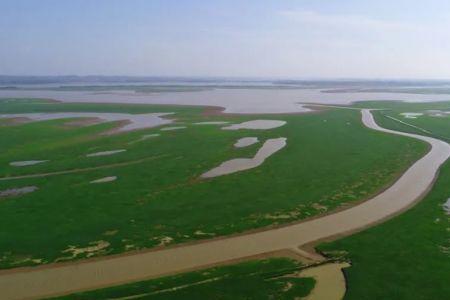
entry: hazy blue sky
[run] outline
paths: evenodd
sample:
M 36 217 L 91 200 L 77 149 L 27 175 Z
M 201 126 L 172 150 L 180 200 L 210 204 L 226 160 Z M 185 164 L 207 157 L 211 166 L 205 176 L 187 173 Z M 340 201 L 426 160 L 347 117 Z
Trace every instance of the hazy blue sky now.
M 450 78 L 450 0 L 366 0 L 257 1 L 155 0 L 138 1 L 92 0 L 32 0 L 0 0 L 0 74 L 31 74 L 54 75 L 70 74 L 221 76 L 296 77 L 433 78 Z

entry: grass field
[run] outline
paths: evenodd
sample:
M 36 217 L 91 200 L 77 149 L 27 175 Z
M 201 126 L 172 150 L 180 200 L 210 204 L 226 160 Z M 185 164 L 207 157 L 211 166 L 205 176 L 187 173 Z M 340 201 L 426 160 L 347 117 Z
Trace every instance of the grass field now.
M 347 280 L 348 290 L 345 299 L 393 299 L 397 300 L 406 299 L 447 299 L 450 294 L 450 287 L 448 283 L 450 271 L 450 217 L 445 212 L 442 206 L 450 196 L 450 162 L 447 162 L 442 168 L 438 179 L 431 192 L 417 205 L 405 213 L 385 223 L 355 235 L 330 243 L 321 245 L 319 249 L 331 256 L 347 252 L 346 256 L 353 266 L 344 270 Z M 397 104 L 392 110 L 377 114 L 376 119 L 381 126 L 397 130 L 414 131 L 411 127 L 401 124 L 383 116 L 385 114 L 400 118 L 399 113 L 404 112 L 421 111 L 429 109 L 444 109 L 450 106 L 448 102 L 428 105 L 422 104 Z M 422 116 L 416 119 L 401 119 L 407 122 L 422 127 L 430 132 L 442 134 L 450 132 L 449 118 Z M 381 102 L 380 106 L 386 105 Z
M 433 116 L 433 111 L 450 111 L 450 102 L 417 103 L 391 102 L 360 102 L 356 106 L 372 108 L 381 108 L 386 109 L 381 111 L 374 111 L 374 114 L 382 119 L 385 125 L 392 129 L 424 135 L 428 135 L 445 141 L 450 142 L 450 133 L 448 125 L 450 121 L 450 114 L 442 114 L 442 116 Z M 408 113 L 406 112 L 419 113 L 423 113 L 423 115 L 415 118 L 407 118 L 401 113 Z M 401 121 L 417 127 L 427 129 L 430 133 L 425 132 L 411 126 L 408 126 L 395 120 L 399 120 Z M 395 119 L 381 118 L 381 116 L 388 116 Z
M 106 299 L 204 299 L 294 299 L 306 296 L 314 286 L 315 282 L 313 278 L 304 278 L 296 277 L 292 273 L 296 271 L 300 266 L 298 262 L 287 259 L 274 259 L 251 261 L 229 266 L 213 268 L 181 275 L 167 277 L 88 292 L 73 294 L 68 296 L 51 299 L 101 300 Z
M 68 127 L 63 119 L 12 126 L 4 123 L 0 127 L 0 177 L 14 176 L 99 167 L 66 175 L 9 180 L 0 180 L 0 191 L 25 186 L 38 186 L 38 191 L 17 197 L 0 198 L 0 236 L 0 269 L 70 260 L 167 245 L 231 234 L 266 226 L 292 222 L 327 212 L 346 204 L 368 198 L 390 183 L 409 165 L 426 151 L 426 145 L 411 139 L 383 134 L 366 128 L 360 123 L 360 112 L 348 110 L 329 110 L 318 113 L 297 115 L 205 115 L 203 108 L 147 105 L 62 104 L 44 101 L 17 100 L 1 102 L 0 113 L 75 111 L 118 112 L 140 113 L 149 112 L 175 112 L 174 119 L 188 128 L 178 131 L 162 132 L 155 128 L 108 136 L 99 134 L 113 127 L 112 123 L 83 127 Z M 199 175 L 229 158 L 253 156 L 259 144 L 237 150 L 232 146 L 239 137 L 256 136 L 262 141 L 269 138 L 287 137 L 287 146 L 256 169 L 207 180 L 199 179 Z M 191 124 L 200 121 L 220 121 L 240 122 L 255 119 L 286 120 L 286 125 L 272 130 L 258 131 L 253 130 L 225 131 L 216 125 L 202 126 Z M 47 163 L 20 168 L 8 166 L 10 161 L 50 159 Z M 102 157 L 86 157 L 87 153 L 126 148 L 124 153 Z M 94 185 L 88 182 L 107 176 L 118 176 L 115 182 Z M 160 133 L 158 137 L 131 144 L 143 134 Z
M 348 289 L 345 299 L 447 299 L 450 292 L 448 277 L 450 273 L 450 219 L 441 206 L 450 196 L 450 189 L 448 185 L 450 178 L 450 161 L 442 167 L 440 175 L 432 191 L 417 205 L 405 213 L 385 223 L 355 235 L 330 243 L 320 245 L 318 248 L 329 256 L 344 257 L 352 263 L 352 267 L 344 269 L 346 276 Z M 399 113 L 407 111 L 421 111 L 441 106 L 444 110 L 447 104 L 440 103 L 427 106 L 420 104 L 400 104 L 388 111 L 376 113 L 377 122 L 384 127 L 417 133 L 410 127 L 385 117 L 389 115 L 404 120 Z M 417 119 L 408 119 L 404 121 L 420 125 L 431 132 L 448 132 L 450 125 L 448 119 L 425 116 Z M 188 299 L 200 295 L 193 291 L 187 290 L 183 296 Z M 227 273 L 230 278 L 238 278 L 239 273 L 228 268 Z M 259 289 L 259 284 L 253 284 L 254 289 L 251 295 L 255 295 Z M 123 286 L 116 289 L 132 291 L 131 286 Z M 101 295 L 100 291 L 86 294 L 90 296 Z M 180 278 L 191 276 L 186 274 L 175 277 Z M 373 108 L 379 105 L 374 103 Z

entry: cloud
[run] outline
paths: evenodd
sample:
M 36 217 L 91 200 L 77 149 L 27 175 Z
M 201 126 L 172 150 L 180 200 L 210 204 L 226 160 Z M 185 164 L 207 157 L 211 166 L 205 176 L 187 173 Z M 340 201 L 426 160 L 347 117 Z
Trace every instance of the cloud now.
M 313 11 L 303 10 L 285 10 L 278 13 L 280 15 L 292 21 L 298 22 L 307 25 L 318 27 L 330 28 L 334 30 L 339 29 L 366 30 L 383 32 L 384 31 L 415 31 L 420 29 L 419 27 L 413 24 L 406 23 L 372 18 L 363 15 L 337 14 L 326 14 Z

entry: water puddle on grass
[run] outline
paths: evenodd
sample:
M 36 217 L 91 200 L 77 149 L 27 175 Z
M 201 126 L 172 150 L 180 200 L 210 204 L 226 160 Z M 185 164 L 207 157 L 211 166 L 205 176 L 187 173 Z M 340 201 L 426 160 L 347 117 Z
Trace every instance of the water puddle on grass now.
M 443 204 L 443 208 L 447 215 L 450 215 L 450 198 Z
M 91 157 L 104 156 L 113 155 L 119 153 L 124 152 L 127 150 L 125 149 L 120 149 L 118 150 L 103 151 L 99 152 L 91 153 L 86 155 L 87 157 Z
M 339 300 L 343 299 L 346 290 L 346 286 L 345 279 L 342 269 L 351 266 L 347 263 L 331 263 L 329 264 L 325 264 L 315 267 L 308 268 L 301 271 L 297 276 L 300 277 L 313 277 L 316 281 L 315 287 L 308 296 L 303 299 L 308 300 Z
M 36 191 L 38 188 L 35 186 L 24 186 L 26 187 L 17 188 L 5 189 L 7 190 L 0 191 L 0 198 L 7 197 L 19 196 L 20 195 L 30 193 Z
M 258 142 L 258 138 L 256 137 L 243 137 L 245 138 L 240 138 L 234 145 L 234 147 L 239 148 L 241 148 L 249 146 L 254 144 Z
M 48 160 L 30 160 L 28 161 L 17 161 L 8 163 L 12 166 L 17 167 L 29 166 L 39 164 L 41 163 L 48 162 Z
M 283 137 L 281 138 L 270 139 L 266 141 L 253 158 L 240 158 L 228 160 L 217 167 L 201 175 L 201 177 L 206 178 L 210 178 L 229 174 L 237 172 L 254 168 L 259 166 L 269 157 L 286 146 L 286 138 Z
M 184 129 L 187 127 L 185 126 L 175 126 L 171 127 L 165 127 L 159 130 L 164 131 L 170 131 Z
M 254 120 L 250 121 L 247 121 L 242 123 L 230 125 L 222 128 L 222 129 L 227 130 L 251 129 L 260 130 L 265 130 L 280 127 L 286 124 L 286 121 L 274 120 Z
M 224 125 L 229 123 L 231 122 L 221 121 L 207 121 L 203 122 L 199 122 L 193 124 L 195 125 Z
M 127 144 L 132 144 L 146 140 L 152 138 L 160 136 L 160 134 L 147 134 L 142 136 L 140 136 L 142 137 L 138 139 L 130 142 Z
M 193 123 L 196 125 L 222 125 L 227 124 L 230 122 L 222 121 L 204 121 L 206 122 L 201 122 Z
M 416 119 L 418 117 L 423 115 L 423 113 L 419 113 L 407 112 L 403 112 L 405 113 L 401 113 L 399 114 L 405 118 L 414 119 Z
M 436 117 L 445 117 L 449 115 L 450 115 L 450 111 L 434 110 L 427 110 L 426 112 L 429 116 Z
M 117 176 L 107 176 L 109 177 L 104 177 L 96 180 L 90 181 L 91 184 L 100 183 L 105 183 L 115 181 L 117 178 Z
M 104 122 L 121 121 L 126 121 L 118 127 L 114 132 L 121 132 L 154 127 L 171 123 L 173 121 L 162 117 L 173 113 L 159 113 L 137 114 L 113 113 L 103 113 L 83 112 L 77 113 L 67 112 L 65 113 L 36 113 L 14 114 L 4 114 L 0 115 L 0 118 L 26 118 L 32 121 L 41 121 L 71 118 L 93 118 L 98 119 L 100 123 Z

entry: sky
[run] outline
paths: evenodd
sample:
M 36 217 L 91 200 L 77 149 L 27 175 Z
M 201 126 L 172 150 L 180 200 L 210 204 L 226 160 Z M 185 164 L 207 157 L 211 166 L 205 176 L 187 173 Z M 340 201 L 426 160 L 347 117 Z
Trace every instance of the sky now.
M 227 0 L 126 0 L 0 0 L 0 74 L 9 75 L 122 75 L 155 76 L 207 76 L 293 78 L 367 78 L 450 79 L 450 1 L 446 0 L 376 0 L 305 0 L 289 1 L 249 0 L 243 1 Z

